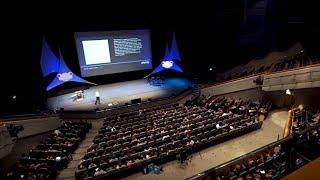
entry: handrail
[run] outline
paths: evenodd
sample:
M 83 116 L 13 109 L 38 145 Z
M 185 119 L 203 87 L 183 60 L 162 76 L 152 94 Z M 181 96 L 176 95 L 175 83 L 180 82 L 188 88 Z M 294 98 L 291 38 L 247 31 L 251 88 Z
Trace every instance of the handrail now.
M 160 106 L 173 103 L 176 102 L 190 94 L 191 94 L 192 90 L 192 88 L 188 88 L 181 92 L 177 95 L 173 97 L 173 96 L 168 97 L 164 98 L 156 99 L 152 101 L 144 102 L 137 104 L 120 106 L 112 109 L 108 109 L 97 111 L 92 111 L 87 113 L 83 113 L 80 117 L 78 112 L 77 114 L 73 111 L 64 111 L 60 114 L 62 119 L 63 118 L 67 118 L 71 119 L 75 118 L 88 119 L 96 119 L 105 117 L 112 114 L 112 115 L 116 115 L 118 114 L 127 112 L 128 110 L 132 111 L 136 111 L 140 109 L 152 108 L 153 107 Z
M 162 98 L 152 101 L 154 103 L 152 104 L 151 105 L 150 104 L 149 102 L 145 102 L 138 104 L 130 105 L 130 107 L 137 107 L 138 109 L 141 108 L 141 106 L 145 105 L 149 105 L 149 107 L 158 106 L 160 105 L 156 103 L 159 103 L 164 102 L 171 103 L 176 102 L 188 95 L 193 91 L 191 90 L 193 89 L 189 88 L 183 91 L 179 94 L 175 96 L 165 97 L 167 98 Z M 119 110 L 127 108 L 129 106 L 121 106 L 118 108 L 113 110 Z M 103 112 L 109 112 L 109 110 L 107 110 Z M 143 107 L 144 108 L 149 108 L 147 107 Z
M 312 64 L 304 66 L 297 67 L 283 70 L 280 71 L 266 72 L 265 75 L 274 74 L 280 73 L 293 71 L 298 70 L 309 68 L 314 67 L 320 66 L 320 63 L 314 63 L 316 64 Z
M 166 100 L 173 100 L 173 98 L 176 102 L 177 101 L 182 98 L 191 93 L 190 88 L 188 88 L 184 90 L 177 95 L 173 96 L 165 97 L 161 98 L 157 98 L 157 99 L 150 101 L 153 102 L 160 102 Z M 113 107 L 114 108 L 105 109 L 97 111 L 95 112 L 99 113 L 109 111 L 116 110 L 124 108 L 127 108 L 128 106 L 133 107 L 139 106 L 143 105 L 148 104 L 151 102 L 149 101 L 144 101 L 146 102 L 137 103 L 139 104 L 124 105 Z M 182 95 L 183 97 L 181 97 Z
M 279 73 L 288 72 L 297 70 L 302 69 L 309 68 L 313 67 L 320 66 L 320 63 L 314 63 L 316 64 L 312 64 L 304 66 L 297 67 L 283 70 L 279 71 L 268 71 L 255 74 L 248 75 L 246 76 L 240 77 L 225 81 L 221 82 L 214 83 L 205 85 L 204 88 L 202 85 L 202 89 L 205 88 L 207 88 L 211 86 L 216 86 L 222 84 L 228 83 L 240 80 L 252 77 L 262 75 L 267 75 Z
M 288 136 L 288 137 L 282 139 L 274 142 L 270 144 L 266 145 L 255 150 L 240 156 L 224 163 L 209 169 L 197 174 L 192 176 L 188 178 L 185 179 L 189 180 L 193 180 L 205 178 L 208 175 L 215 172 L 220 169 L 224 167 L 228 166 L 246 157 L 248 157 L 252 155 L 257 154 L 257 153 L 265 150 L 269 148 L 275 147 L 276 145 L 281 144 L 284 142 L 291 140 L 293 138 L 292 136 Z
M 288 117 L 287 122 L 286 120 L 285 127 L 283 132 L 283 136 L 284 138 L 290 135 L 291 133 L 292 122 L 293 112 L 295 110 L 289 110 L 288 113 L 289 114 Z
M 1 122 L 5 123 L 6 122 L 22 121 L 27 120 L 34 119 L 43 118 L 54 117 L 58 115 L 54 114 L 32 114 L 34 115 L 28 114 L 30 115 L 22 115 L 10 117 L 5 118 L 1 118 L 0 121 Z
M 290 140 L 297 136 L 304 134 L 320 127 L 320 123 L 316 124 L 318 125 L 312 126 L 311 126 L 300 132 L 294 133 L 295 134 L 290 134 L 282 139 L 279 140 L 272 143 L 259 148 L 255 150 L 238 157 L 219 165 L 209 169 L 197 174 L 192 176 L 186 179 L 191 180 L 202 179 L 211 174 L 217 172 L 217 170 L 218 170 L 224 167 L 231 165 L 236 162 L 246 157 L 250 157 L 250 156 L 258 153 L 269 148 L 275 147 L 277 145 Z
M 201 87 L 202 89 L 207 88 L 211 86 L 215 86 L 223 84 L 232 82 L 245 79 L 256 76 L 262 75 L 265 73 L 259 73 L 255 74 L 249 75 L 241 77 L 240 77 L 225 81 L 221 82 L 214 83 L 206 85 L 205 87 Z

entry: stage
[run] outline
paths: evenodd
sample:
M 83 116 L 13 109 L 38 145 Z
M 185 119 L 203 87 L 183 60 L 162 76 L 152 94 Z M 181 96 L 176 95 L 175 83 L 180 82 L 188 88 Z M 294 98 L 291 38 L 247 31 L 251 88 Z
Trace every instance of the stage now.
M 187 89 L 192 85 L 190 81 L 186 79 L 180 78 L 171 78 L 163 80 L 161 86 L 151 85 L 146 78 L 144 79 L 122 82 L 104 85 L 93 86 L 83 91 L 84 98 L 80 101 L 74 101 L 74 93 L 70 93 L 50 98 L 47 101 L 48 108 L 53 110 L 56 109 L 64 108 L 64 110 L 77 111 L 84 111 L 93 110 L 97 108 L 102 109 L 109 107 L 108 105 L 112 104 L 112 107 L 117 106 L 123 105 L 127 103 L 131 104 L 131 100 L 141 98 L 142 101 L 146 101 L 151 98 L 152 99 L 162 98 L 171 96 L 173 93 L 177 94 Z M 95 93 L 99 91 L 101 104 L 99 105 L 95 105 L 96 98 Z

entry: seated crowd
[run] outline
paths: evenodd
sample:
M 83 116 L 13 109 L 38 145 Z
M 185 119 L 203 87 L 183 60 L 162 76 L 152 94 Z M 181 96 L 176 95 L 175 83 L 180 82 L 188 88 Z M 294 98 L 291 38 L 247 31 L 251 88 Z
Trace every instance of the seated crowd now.
M 279 59 L 279 62 L 271 64 L 272 65 L 257 67 L 256 69 L 252 69 L 246 68 L 247 70 L 239 72 L 232 72 L 230 75 L 226 76 L 222 76 L 217 79 L 218 82 L 228 81 L 229 80 L 257 74 L 264 73 L 268 73 L 282 71 L 297 68 L 314 64 L 319 64 L 320 62 L 320 57 L 318 56 L 307 55 L 307 54 L 303 52 L 302 52 L 297 53 L 297 54 Z
M 310 107 L 306 107 L 301 109 L 296 109 L 293 111 L 292 120 L 292 128 L 291 132 L 293 133 L 297 133 L 303 131 L 310 126 L 313 126 L 320 123 L 320 111 L 318 110 L 311 109 Z
M 192 103 L 208 109 L 212 109 L 216 111 L 214 112 L 217 114 L 225 115 L 222 113 L 226 112 L 230 112 L 238 114 L 247 114 L 252 115 L 256 114 L 261 115 L 259 114 L 264 115 L 264 118 L 266 118 L 271 107 L 271 103 L 270 101 L 265 103 L 263 103 L 259 101 L 253 102 L 255 101 L 244 101 L 240 98 L 238 99 L 234 99 L 223 97 L 219 97 L 208 95 L 209 96 L 201 95 L 196 101 Z
M 280 62 L 274 65 L 272 69 L 273 72 L 282 71 L 287 69 L 291 69 L 299 67 L 307 66 L 308 65 L 320 63 L 320 59 L 314 58 L 312 56 L 308 56 L 304 53 L 298 53 L 298 54 L 291 56 L 287 57 Z
M 173 159 L 183 151 L 187 151 L 189 154 L 207 147 L 247 133 L 260 128 L 263 123 L 258 121 L 256 117 L 259 103 L 251 106 L 250 103 L 241 100 L 237 100 L 237 104 L 224 99 L 213 99 L 210 106 L 200 106 L 196 105 L 184 106 L 176 104 L 151 108 L 105 118 L 103 126 L 93 141 L 93 143 L 80 163 L 76 172 L 76 177 L 83 179 L 97 178 L 105 176 L 115 176 L 134 169 L 138 169 L 151 163 L 161 163 Z M 235 108 L 227 108 L 227 106 L 233 107 L 234 104 Z
M 216 171 L 216 179 L 220 180 L 229 179 L 235 179 L 239 180 L 248 179 L 279 179 L 288 173 L 288 167 L 289 161 L 288 163 L 289 156 L 282 148 L 281 144 L 271 147 L 263 148 L 248 157 L 246 157 L 238 160 L 225 166 L 218 167 L 215 171 Z M 296 168 L 300 167 L 308 161 L 301 156 L 295 156 L 294 159 L 293 167 Z
M 91 128 L 91 123 L 83 121 L 62 121 L 61 126 L 52 133 L 36 147 L 30 150 L 29 154 L 23 154 L 20 160 L 12 167 L 10 169 L 7 174 L 7 179 L 28 179 L 32 180 L 39 179 L 55 179 L 58 170 L 64 169 L 72 158 L 71 154 L 76 150 L 80 142 L 84 139 L 86 134 Z
M 248 154 L 238 158 L 226 164 L 224 164 L 214 168 L 214 173 L 210 173 L 216 177 L 213 179 L 279 179 L 281 178 L 312 160 L 320 156 L 320 116 L 319 111 L 315 111 L 308 107 L 309 108 L 297 109 L 295 110 L 293 119 L 295 124 L 293 128 L 294 136 L 290 136 L 272 145 L 268 145 Z M 308 122 L 309 127 L 305 126 Z M 309 116 L 305 115 L 309 113 Z
M 310 159 L 313 159 L 320 156 L 320 113 L 319 109 L 312 108 L 308 107 L 306 107 L 302 109 L 298 109 L 294 110 L 292 120 L 292 129 L 291 133 L 294 138 L 296 139 L 296 143 L 299 144 L 298 149 L 299 149 L 301 154 L 302 154 Z

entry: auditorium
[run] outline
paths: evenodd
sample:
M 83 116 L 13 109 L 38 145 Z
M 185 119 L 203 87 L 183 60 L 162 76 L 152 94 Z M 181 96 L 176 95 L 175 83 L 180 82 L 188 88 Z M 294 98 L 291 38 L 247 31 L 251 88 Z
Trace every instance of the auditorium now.
M 0 140 L 0 179 L 16 180 L 84 180 L 107 179 L 140 180 L 251 180 L 277 179 L 292 180 L 299 179 L 320 180 L 320 25 L 315 4 L 311 2 L 275 0 L 243 0 L 239 1 L 225 0 L 198 9 L 194 5 L 191 9 L 179 8 L 169 4 L 163 9 L 159 7 L 126 10 L 110 6 L 102 12 L 98 11 L 87 16 L 85 10 L 76 16 L 58 15 L 44 20 L 33 27 L 43 26 L 33 31 L 8 32 L 4 35 L 1 77 Z

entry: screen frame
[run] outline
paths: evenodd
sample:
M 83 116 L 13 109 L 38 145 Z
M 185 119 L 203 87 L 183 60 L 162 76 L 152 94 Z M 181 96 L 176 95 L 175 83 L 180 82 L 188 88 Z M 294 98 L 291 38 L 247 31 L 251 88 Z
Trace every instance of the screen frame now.
M 131 30 L 122 30 L 102 31 L 91 31 L 73 32 L 76 46 L 79 67 L 80 69 L 81 77 L 90 77 L 107 75 L 124 73 L 127 72 L 141 71 L 153 69 L 153 65 L 152 50 L 151 45 L 152 47 L 151 40 L 151 31 L 148 29 L 135 29 Z M 85 58 L 84 51 L 82 44 L 82 41 L 87 40 L 98 40 L 107 39 L 107 37 L 118 36 L 123 36 L 126 34 L 130 35 L 135 33 L 141 33 L 146 34 L 147 38 L 148 47 L 146 47 L 147 49 L 150 60 L 149 67 L 147 68 L 136 70 L 135 69 L 131 70 L 127 69 L 125 70 L 112 73 L 100 73 L 91 75 L 85 72 L 82 67 L 83 66 L 82 62 L 85 62 Z

